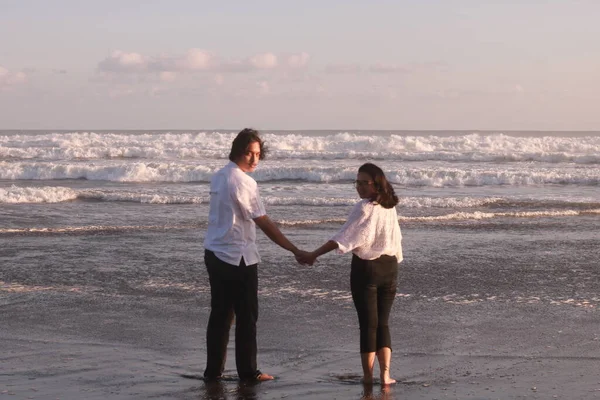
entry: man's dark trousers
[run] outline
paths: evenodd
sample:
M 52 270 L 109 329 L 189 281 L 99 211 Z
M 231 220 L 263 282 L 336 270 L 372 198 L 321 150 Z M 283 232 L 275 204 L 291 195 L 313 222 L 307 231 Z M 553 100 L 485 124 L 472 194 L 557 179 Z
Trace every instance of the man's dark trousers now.
M 258 285 L 257 264 L 246 266 L 244 260 L 237 266 L 226 263 L 221 260 L 210 250 L 205 250 L 205 262 L 208 272 L 211 289 L 211 310 L 207 330 L 207 365 L 203 376 L 208 379 L 217 379 L 221 377 L 225 366 L 227 348 L 230 328 L 235 314 L 236 321 L 235 338 L 235 344 L 236 364 L 238 375 L 241 380 L 253 379 L 258 374 L 256 356 L 257 358 L 256 324 L 258 317 L 258 300 L 257 295 Z

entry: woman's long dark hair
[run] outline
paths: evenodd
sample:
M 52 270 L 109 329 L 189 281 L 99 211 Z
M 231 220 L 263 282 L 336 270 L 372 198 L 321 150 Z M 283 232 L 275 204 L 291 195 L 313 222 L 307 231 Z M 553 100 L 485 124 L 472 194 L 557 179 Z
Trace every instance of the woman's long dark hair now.
M 258 131 L 250 128 L 246 128 L 240 131 L 232 143 L 231 152 L 230 150 L 229 159 L 234 162 L 237 162 L 242 155 L 244 155 L 249 145 L 254 142 L 258 142 L 260 147 L 260 154 L 259 159 L 261 160 L 265 159 L 268 150 L 260 136 Z
M 369 175 L 373 181 L 376 193 L 371 200 L 378 203 L 385 208 L 393 208 L 398 204 L 399 200 L 395 193 L 393 188 L 386 178 L 383 170 L 374 164 L 370 163 L 365 163 L 358 170 L 359 173 L 365 173 Z

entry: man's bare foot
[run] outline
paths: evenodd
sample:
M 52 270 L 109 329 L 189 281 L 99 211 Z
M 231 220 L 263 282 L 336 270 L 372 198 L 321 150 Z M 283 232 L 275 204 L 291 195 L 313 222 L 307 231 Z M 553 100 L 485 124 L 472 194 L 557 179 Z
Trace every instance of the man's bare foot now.
M 273 380 L 274 380 L 274 376 L 269 375 L 265 373 L 259 373 L 261 374 L 257 375 L 256 380 L 260 382 L 264 381 Z
M 391 385 L 396 383 L 397 381 L 394 379 L 388 377 L 386 378 L 382 377 L 381 380 L 381 384 L 384 385 Z

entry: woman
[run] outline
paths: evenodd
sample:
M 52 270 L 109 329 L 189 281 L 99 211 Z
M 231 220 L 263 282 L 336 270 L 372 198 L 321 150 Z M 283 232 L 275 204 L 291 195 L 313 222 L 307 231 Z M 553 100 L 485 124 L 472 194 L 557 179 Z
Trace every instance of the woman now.
M 374 164 L 366 163 L 359 168 L 355 185 L 357 192 L 362 200 L 354 206 L 347 221 L 338 233 L 322 246 L 310 253 L 305 262 L 312 264 L 317 257 L 337 249 L 338 253 L 343 254 L 351 251 L 353 255 L 351 265 L 351 289 L 353 301 L 357 311 L 360 329 L 360 349 L 362 366 L 364 375 L 363 382 L 372 384 L 375 356 L 379 361 L 381 384 L 386 385 L 396 383 L 394 379 L 390 378 L 391 340 L 388 323 L 389 315 L 396 293 L 398 263 L 402 261 L 401 234 L 396 208 L 398 199 L 381 169 Z

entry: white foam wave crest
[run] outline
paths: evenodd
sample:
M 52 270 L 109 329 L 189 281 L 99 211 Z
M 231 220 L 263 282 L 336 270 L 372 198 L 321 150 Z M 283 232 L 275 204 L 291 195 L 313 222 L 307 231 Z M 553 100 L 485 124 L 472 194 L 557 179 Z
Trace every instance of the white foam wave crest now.
M 208 182 L 220 165 L 216 166 L 170 162 L 107 162 L 98 163 L 10 162 L 0 161 L 0 179 L 9 180 L 50 180 L 83 179 L 94 181 L 133 182 Z M 385 174 L 393 184 L 408 186 L 441 187 L 485 186 L 509 185 L 520 186 L 554 184 L 600 185 L 600 173 L 595 168 L 536 168 L 529 166 L 518 168 L 509 167 L 481 168 L 466 166 L 404 167 L 389 167 Z M 259 182 L 282 181 L 302 181 L 322 183 L 341 182 L 350 182 L 356 178 L 356 167 L 318 166 L 307 165 L 293 166 L 270 164 L 263 166 L 251 175 Z
M 75 200 L 78 197 L 76 191 L 70 188 L 62 187 L 18 187 L 14 185 L 8 188 L 0 188 L 0 203 L 14 204 L 31 203 L 56 203 Z
M 65 286 L 63 285 L 48 286 L 36 285 L 28 285 L 17 283 L 8 282 L 0 281 L 0 292 L 17 293 L 44 292 L 56 291 L 67 292 L 82 292 L 83 288 Z
M 94 225 L 88 226 L 45 227 L 17 228 L 0 228 L 0 235 L 21 235 L 70 234 L 103 234 L 116 233 L 132 231 L 158 231 L 191 229 L 200 227 L 200 224 L 189 224 L 187 225 L 148 225 L 144 226 L 140 225 L 120 226 L 98 226 Z
M 400 301 L 442 302 L 459 306 L 464 306 L 484 302 L 538 304 L 543 303 L 555 306 L 565 306 L 589 309 L 597 309 L 600 305 L 600 298 L 594 296 L 589 298 L 573 297 L 532 296 L 516 295 L 511 296 L 501 295 L 491 295 L 475 293 L 461 295 L 454 293 L 436 296 L 429 296 L 421 294 L 407 293 L 397 293 L 396 298 Z M 346 302 L 352 302 L 352 296 L 350 292 L 345 290 L 325 289 L 320 287 L 308 288 L 300 288 L 297 282 L 289 282 L 287 286 L 269 287 L 264 287 L 259 290 L 260 297 L 274 297 L 279 298 L 290 297 L 304 299 L 315 299 Z M 95 286 L 37 285 L 0 281 L 0 293 L 68 292 L 79 294 L 89 293 L 100 294 L 106 294 L 102 288 Z M 208 293 L 210 289 L 203 285 L 199 285 L 194 282 L 174 282 L 164 279 L 151 279 L 140 284 L 132 282 L 128 285 L 135 290 L 148 290 L 160 292 L 183 292 Z M 319 267 L 318 260 L 313 269 Z
M 327 219 L 322 219 L 300 220 L 278 220 L 277 223 L 283 226 L 297 227 L 308 226 L 320 225 L 329 224 L 342 224 L 346 222 L 346 218 L 329 218 Z
M 277 157 L 328 159 L 346 159 L 350 158 L 367 159 L 379 159 L 411 161 L 477 161 L 481 162 L 500 161 L 535 161 L 551 163 L 571 162 L 584 164 L 591 163 L 600 163 L 600 155 L 597 150 L 600 145 L 600 137 L 593 136 L 580 138 L 556 137 L 518 137 L 501 134 L 486 135 L 476 134 L 449 136 L 407 136 L 398 134 L 384 135 L 373 135 L 347 132 L 324 137 L 308 137 L 301 135 L 289 135 L 268 137 Z
M 50 180 L 83 179 L 94 181 L 132 182 L 208 182 L 216 169 L 203 165 L 188 165 L 171 162 L 159 163 L 155 162 L 113 163 L 109 164 L 65 163 L 20 162 L 16 163 L 0 162 L 0 179 L 13 180 Z
M 129 202 L 149 204 L 208 204 L 211 199 L 207 196 L 190 196 L 174 194 L 154 193 L 140 193 L 125 191 L 107 191 L 86 189 L 82 190 L 76 190 L 65 187 L 18 187 L 14 185 L 7 189 L 0 188 L 0 203 L 57 203 L 76 200 L 92 200 L 114 202 Z M 459 197 L 440 198 L 430 197 L 400 197 L 399 207 L 406 208 L 464 208 L 482 206 L 503 201 L 503 199 L 498 197 L 485 198 Z M 333 206 L 352 206 L 357 202 L 356 198 L 322 197 L 289 197 L 263 196 L 263 201 L 266 205 Z
M 324 160 L 347 159 L 378 159 L 412 161 L 423 161 L 514 162 L 531 161 L 551 163 L 568 163 L 591 164 L 600 163 L 600 136 L 574 137 L 520 137 L 501 134 L 459 134 L 452 136 L 421 136 L 394 134 L 344 132 L 319 135 L 308 133 L 262 134 L 270 149 L 270 156 L 275 159 L 311 159 Z M 157 160 L 227 158 L 235 132 L 226 132 L 116 133 L 75 132 L 71 133 L 26 134 L 0 135 L 0 159 L 72 160 L 127 159 L 146 159 Z
M 353 296 L 348 291 L 317 288 L 299 288 L 295 286 L 296 282 L 291 282 L 286 286 L 273 288 L 261 289 L 259 294 L 264 297 L 281 297 L 292 296 L 302 298 L 313 298 L 334 300 L 351 301 Z
M 398 208 L 467 208 L 478 207 L 498 203 L 505 200 L 499 197 L 479 198 L 466 197 L 462 198 L 454 197 L 443 198 L 429 197 L 399 197 Z M 323 206 L 351 206 L 357 203 L 357 198 L 325 198 L 321 197 L 315 198 L 290 198 L 264 197 L 264 203 L 271 205 L 300 205 Z
M 193 196 L 180 194 L 148 191 L 144 192 L 133 192 L 126 190 L 74 189 L 66 187 L 45 186 L 37 187 L 20 187 L 13 185 L 8 188 L 0 188 L 0 204 L 53 203 L 58 203 L 78 200 L 116 202 L 129 202 L 147 204 L 209 204 L 210 196 Z M 560 208 L 575 207 L 588 209 L 600 206 L 600 202 L 595 202 L 588 198 L 576 200 L 542 199 L 515 199 L 500 197 L 429 197 L 399 196 L 398 210 L 408 209 L 450 208 L 461 209 L 491 206 Z M 306 197 L 306 193 L 298 196 L 284 197 L 269 195 L 263 196 L 263 202 L 270 206 L 353 206 L 358 200 L 354 197 Z
M 568 306 L 594 309 L 600 305 L 600 298 L 596 297 L 586 298 L 575 298 L 561 297 L 555 298 L 548 296 L 517 296 L 519 295 L 507 296 L 503 295 L 497 296 L 483 295 L 478 293 L 474 293 L 466 295 L 461 295 L 454 293 L 437 296 L 429 296 L 421 294 L 401 293 L 397 293 L 396 298 L 400 301 L 411 301 L 442 302 L 457 305 L 466 305 L 485 302 L 520 303 L 526 303 L 530 304 L 545 303 L 555 306 Z M 259 294 L 264 297 L 285 297 L 325 299 L 336 301 L 352 302 L 352 296 L 350 292 L 342 290 L 335 290 L 320 288 L 307 288 L 299 287 L 298 283 L 292 281 L 285 286 L 273 288 L 262 288 Z M 318 260 L 313 268 L 319 268 Z
M 96 190 L 84 190 L 78 196 L 79 199 L 91 200 L 121 202 L 131 202 L 149 204 L 201 204 L 209 202 L 209 198 L 200 196 L 191 196 L 164 194 L 141 193 L 121 192 L 104 192 Z
M 0 136 L 0 158 L 13 159 L 69 160 L 81 159 L 85 160 L 125 158 L 166 159 L 196 158 L 203 157 L 224 158 L 228 155 L 231 142 L 235 135 L 231 133 L 208 132 L 188 133 L 112 133 L 75 132 L 71 133 L 53 133 L 32 135 L 28 134 Z
M 467 197 L 400 197 L 398 207 L 401 208 L 467 208 L 480 207 L 500 203 L 505 201 L 502 197 L 485 197 L 481 198 Z
M 161 231 L 195 229 L 204 227 L 205 223 L 200 223 L 177 225 L 160 225 L 98 226 L 94 225 L 82 226 L 50 227 L 12 228 L 0 228 L 0 235 L 27 235 L 94 234 L 105 234 L 135 231 Z M 591 210 L 536 211 L 522 212 L 459 212 L 438 216 L 420 216 L 416 217 L 400 216 L 398 222 L 433 222 L 479 220 L 484 220 L 498 218 L 532 218 L 600 215 L 600 208 Z M 280 225 L 290 227 L 306 227 L 326 225 L 340 225 L 346 222 L 346 218 L 326 218 L 324 219 L 294 220 L 280 220 L 274 221 Z
M 482 212 L 478 211 L 472 212 L 457 212 L 444 215 L 428 216 L 399 216 L 399 222 L 433 222 L 456 221 L 481 220 L 485 220 L 501 218 L 532 218 L 582 216 L 591 215 L 600 215 L 600 209 L 593 209 L 589 210 L 550 210 L 534 211 L 512 212 Z M 314 226 L 334 224 L 343 224 L 347 220 L 343 218 L 329 218 L 327 219 L 299 220 L 279 220 L 278 223 L 284 226 L 296 226 L 300 227 L 305 226 Z
M 551 184 L 563 184 L 596 185 L 600 184 L 600 172 L 590 169 L 552 169 L 546 168 L 498 169 L 448 168 L 438 167 L 425 169 L 411 168 L 390 172 L 387 176 L 392 183 L 408 186 L 441 187 L 488 186 L 525 186 Z
M 439 221 L 462 220 L 481 220 L 499 218 L 529 218 L 552 217 L 578 216 L 598 213 L 600 210 L 544 210 L 540 211 L 506 212 L 482 212 L 478 211 L 472 212 L 459 212 L 438 216 L 399 217 L 399 221 Z

